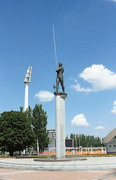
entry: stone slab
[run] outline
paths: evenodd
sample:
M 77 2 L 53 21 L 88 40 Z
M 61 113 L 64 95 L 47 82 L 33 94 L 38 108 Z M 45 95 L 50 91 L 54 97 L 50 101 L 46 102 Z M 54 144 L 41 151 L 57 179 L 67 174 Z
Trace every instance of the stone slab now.
M 47 162 L 62 162 L 75 161 L 80 161 L 87 160 L 87 158 L 83 157 L 79 157 L 77 158 L 64 158 L 60 159 L 52 158 L 35 158 L 34 161 Z

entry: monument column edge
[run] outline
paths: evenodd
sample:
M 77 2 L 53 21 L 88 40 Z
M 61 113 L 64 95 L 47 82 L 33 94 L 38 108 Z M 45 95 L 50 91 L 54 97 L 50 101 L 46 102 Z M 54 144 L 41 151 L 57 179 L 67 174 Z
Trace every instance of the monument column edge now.
M 67 98 L 67 94 L 65 93 L 58 92 L 54 92 L 54 94 L 56 98 L 56 158 L 59 159 L 65 158 L 65 99 Z

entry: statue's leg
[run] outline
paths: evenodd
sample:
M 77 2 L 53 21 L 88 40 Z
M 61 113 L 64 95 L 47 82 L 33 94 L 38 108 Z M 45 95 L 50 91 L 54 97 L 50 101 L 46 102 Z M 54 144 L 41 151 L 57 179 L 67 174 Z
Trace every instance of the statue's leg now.
M 56 78 L 56 92 L 58 92 L 59 86 L 59 78 Z
M 61 81 L 62 91 L 65 92 L 65 89 L 63 79 Z

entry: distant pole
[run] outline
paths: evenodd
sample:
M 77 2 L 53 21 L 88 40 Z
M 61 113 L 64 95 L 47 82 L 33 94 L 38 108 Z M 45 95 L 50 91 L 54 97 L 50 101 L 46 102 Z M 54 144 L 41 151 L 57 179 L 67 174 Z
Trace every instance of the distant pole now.
M 24 110 L 25 112 L 28 108 L 28 87 L 29 83 L 25 83 L 25 93 L 24 106 Z
M 55 25 L 52 25 L 53 35 L 54 46 L 54 50 L 55 58 L 56 65 L 58 65 L 57 55 L 56 46 L 55 31 L 54 26 Z
M 32 67 L 28 67 L 24 81 L 25 85 L 25 92 L 24 105 L 24 110 L 25 112 L 28 108 L 28 90 L 29 88 L 28 87 L 31 80 L 32 72 Z

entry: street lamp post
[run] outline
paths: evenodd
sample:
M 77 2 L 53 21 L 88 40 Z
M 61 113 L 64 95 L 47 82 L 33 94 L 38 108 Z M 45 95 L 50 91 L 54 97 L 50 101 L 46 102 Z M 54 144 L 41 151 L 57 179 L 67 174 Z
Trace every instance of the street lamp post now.
M 24 105 L 24 110 L 25 112 L 28 108 L 28 87 L 31 80 L 32 72 L 32 67 L 28 67 L 25 77 L 24 81 L 25 85 L 25 92 Z

